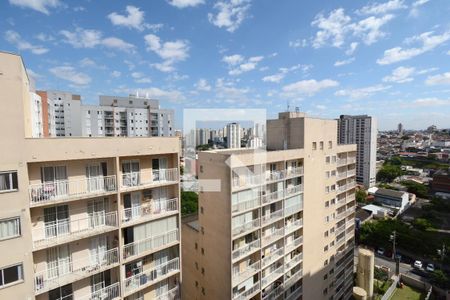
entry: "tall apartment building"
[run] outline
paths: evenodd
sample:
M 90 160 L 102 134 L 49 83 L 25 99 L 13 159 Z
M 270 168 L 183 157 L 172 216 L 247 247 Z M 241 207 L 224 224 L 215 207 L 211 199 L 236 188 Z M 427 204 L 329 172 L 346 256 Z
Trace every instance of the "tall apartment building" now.
M 226 127 L 227 147 L 227 148 L 231 149 L 240 148 L 241 146 L 241 129 L 240 124 L 236 123 L 228 123 Z
M 67 137 L 63 139 L 47 138 L 32 138 L 32 124 L 28 76 L 20 56 L 0 52 L 0 79 L 2 115 L 0 125 L 10 130 L 3 130 L 0 137 L 2 144 L 0 151 L 0 266 L 0 299 L 46 299 L 50 300 L 95 299 L 109 300 L 118 299 L 178 299 L 181 279 L 179 192 L 179 139 L 167 137 L 135 138 L 105 138 Z
M 376 162 L 377 140 L 377 122 L 375 118 L 367 115 L 358 115 L 354 116 L 346 115 L 341 115 L 338 121 L 338 143 L 343 144 L 357 144 L 357 148 L 356 179 L 358 183 L 362 184 L 367 188 L 374 186 L 376 182 Z
M 200 188 L 198 217 L 185 218 L 182 226 L 183 262 L 183 299 L 308 299 L 349 299 L 352 291 L 353 279 L 356 145 L 337 145 L 337 121 L 310 118 L 299 112 L 280 113 L 279 119 L 267 121 L 268 151 L 254 151 L 247 149 L 231 149 L 200 152 L 198 158 Z M 202 180 L 211 185 L 203 188 Z M 211 190 L 210 186 L 215 186 L 218 190 Z

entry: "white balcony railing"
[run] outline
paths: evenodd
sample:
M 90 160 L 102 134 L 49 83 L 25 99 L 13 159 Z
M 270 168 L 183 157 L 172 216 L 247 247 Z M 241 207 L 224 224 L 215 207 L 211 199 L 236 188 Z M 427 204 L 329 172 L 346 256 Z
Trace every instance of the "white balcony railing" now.
M 297 265 L 301 260 L 302 262 L 303 257 L 303 253 L 299 253 L 293 258 L 287 262 L 285 262 L 285 272 L 290 269 L 291 269 Z
M 236 213 L 252 209 L 258 207 L 260 204 L 260 197 L 252 199 L 245 201 L 236 203 L 232 205 L 232 213 Z
M 276 170 L 272 171 L 266 171 L 266 181 L 275 181 L 280 180 L 285 178 L 285 171 L 283 170 Z
M 338 158 L 337 160 L 337 164 L 338 166 L 342 166 L 347 164 L 347 159 L 343 158 Z
M 262 238 L 262 242 L 263 246 L 267 245 L 283 237 L 284 235 L 284 228 L 278 228 L 280 229 L 276 229 L 273 231 L 268 233 L 264 236 Z
M 233 236 L 239 235 L 252 230 L 255 230 L 260 227 L 260 219 L 258 218 L 245 223 L 235 226 L 234 225 L 232 230 Z
M 283 265 L 282 265 L 277 268 L 277 269 L 273 271 L 269 274 L 263 277 L 261 281 L 262 288 L 266 287 L 267 285 L 271 283 L 276 279 L 283 275 L 284 274 L 283 269 Z
M 161 248 L 169 244 L 179 241 L 179 233 L 177 229 L 155 236 L 154 236 L 141 240 L 130 243 L 123 246 L 123 253 L 124 259 L 128 259 L 128 258 L 140 255 L 146 252 Z
M 303 175 L 304 171 L 303 165 L 298 167 L 292 168 L 288 168 L 286 171 L 286 177 L 292 177 L 300 175 Z
M 288 300 L 292 300 L 299 299 L 302 294 L 302 286 L 299 286 L 296 290 L 288 294 L 285 299 Z
M 67 262 L 58 262 L 58 265 L 35 273 L 35 293 L 41 293 L 47 291 L 80 279 L 84 277 L 87 277 L 118 263 L 119 259 L 118 248 L 114 248 L 103 253 L 96 253 L 75 260 L 67 259 Z
M 153 218 L 170 213 L 178 211 L 178 198 L 172 198 L 174 199 L 153 200 L 148 204 L 124 209 L 122 213 L 122 223 L 132 222 L 141 218 Z
M 337 235 L 345 231 L 346 226 L 345 225 L 345 221 L 343 224 L 339 226 L 336 224 L 335 230 L 335 234 Z
M 288 187 L 285 189 L 286 197 L 299 193 L 303 191 L 303 185 L 301 184 L 299 185 L 297 185 Z
M 262 203 L 264 204 L 268 204 L 283 199 L 283 191 L 276 191 L 262 196 Z
M 285 253 L 289 253 L 295 249 L 300 245 L 301 245 L 303 241 L 303 237 L 301 236 L 297 238 L 296 239 L 285 246 Z
M 274 212 L 272 212 L 263 216 L 262 219 L 262 224 L 265 225 L 274 221 L 282 217 L 283 217 L 283 210 L 281 209 Z
M 256 272 L 258 272 L 260 268 L 260 261 L 258 261 L 246 267 L 243 271 L 237 272 L 233 274 L 233 285 L 236 285 L 244 280 L 248 278 Z
M 49 222 L 38 227 L 32 229 L 33 242 L 35 248 L 46 247 L 69 241 L 71 240 L 94 235 L 103 232 L 115 229 L 118 225 L 117 218 L 117 212 L 97 212 L 92 214 L 87 214 L 87 217 L 77 219 L 73 216 L 71 216 L 67 219 Z
M 356 173 L 354 169 L 352 170 L 347 171 L 347 177 L 350 177 L 355 175 Z
M 251 287 L 240 293 L 237 293 L 233 295 L 233 300 L 246 300 L 251 296 L 256 293 L 259 292 L 260 288 L 260 282 L 257 282 Z
M 233 250 L 232 255 L 233 260 L 235 260 L 249 254 L 250 253 L 260 248 L 260 240 L 258 239 L 256 240 L 251 242 L 237 249 Z
M 282 257 L 284 253 L 284 249 L 282 248 L 280 248 L 270 253 L 264 257 L 262 259 L 262 267 L 265 267 L 276 261 Z
M 356 158 L 354 157 L 348 157 L 347 160 L 347 164 L 357 163 L 356 162 Z
M 118 282 L 108 286 L 100 289 L 96 291 L 86 295 L 78 297 L 76 299 L 83 300 L 95 300 L 99 299 L 104 300 L 110 300 L 119 299 L 120 297 L 120 283 Z M 70 298 L 67 299 L 75 299 L 75 298 L 76 297 Z M 64 300 L 65 298 L 60 299 Z
M 178 299 L 179 291 L 178 285 L 177 287 L 173 288 L 170 290 L 160 295 L 156 296 L 155 300 L 171 300 Z
M 286 290 L 288 289 L 298 281 L 303 275 L 303 270 L 299 268 L 295 274 L 287 275 L 285 277 L 285 284 Z
M 292 232 L 296 230 L 301 228 L 303 225 L 303 219 L 299 219 L 285 225 L 285 234 L 291 233 Z
M 174 274 L 180 270 L 179 258 L 176 258 L 164 263 L 127 278 L 124 281 L 124 292 L 127 294 L 138 290 L 144 286 L 147 286 L 153 284 L 158 281 L 162 278 Z
M 232 187 L 236 189 L 240 188 L 249 187 L 257 185 L 259 185 L 264 182 L 264 178 L 262 175 L 256 174 L 257 175 L 252 174 L 254 175 L 233 175 L 232 182 Z
M 178 168 L 172 168 L 170 169 L 148 170 L 133 172 L 122 173 L 122 187 L 132 187 L 150 185 L 154 185 L 167 183 L 178 182 Z
M 285 207 L 284 212 L 285 210 L 285 216 L 289 216 L 302 210 L 303 208 L 303 201 L 300 201 L 302 202 L 296 204 Z
M 272 290 L 267 294 L 264 294 L 263 292 L 262 299 L 265 300 L 272 300 L 279 299 L 279 298 L 284 292 L 284 286 L 283 284 L 279 285 L 279 286 Z
M 29 185 L 29 189 L 30 205 L 33 206 L 66 200 L 70 200 L 76 198 L 93 196 L 116 191 L 116 175 L 111 175 L 109 176 L 101 176 L 81 179 L 53 181 Z

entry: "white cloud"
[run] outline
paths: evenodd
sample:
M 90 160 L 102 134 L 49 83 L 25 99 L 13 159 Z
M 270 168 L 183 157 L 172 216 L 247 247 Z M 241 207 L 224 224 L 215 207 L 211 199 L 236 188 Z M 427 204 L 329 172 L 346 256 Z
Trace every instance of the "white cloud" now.
M 139 9 L 140 8 L 133 6 L 130 5 L 126 6 L 127 15 L 121 15 L 115 12 L 112 13 L 107 16 L 109 18 L 113 25 L 122 26 L 130 28 L 134 28 L 141 31 L 144 29 L 144 12 Z
M 223 0 L 215 3 L 214 8 L 217 12 L 216 14 L 208 13 L 209 22 L 216 26 L 220 28 L 224 27 L 228 32 L 234 32 L 242 23 L 248 16 L 248 11 L 250 7 L 250 0 Z
M 89 84 L 91 82 L 91 78 L 87 74 L 80 72 L 76 71 L 72 66 L 57 66 L 59 67 L 54 67 L 49 70 L 53 75 L 59 78 L 70 82 L 76 85 L 82 86 L 85 85 Z
M 164 60 L 162 63 L 153 64 L 153 66 L 161 71 L 166 72 L 170 72 L 174 70 L 173 64 L 179 61 L 184 61 L 189 55 L 189 46 L 188 42 L 184 40 L 180 40 L 170 41 L 162 43 L 159 37 L 153 34 L 149 34 L 144 37 L 147 47 L 147 51 L 151 51 L 155 53 Z
M 266 76 L 262 78 L 262 81 L 267 82 L 278 83 L 285 78 L 286 75 L 290 72 L 297 71 L 295 70 L 301 69 L 305 73 L 313 66 L 309 65 L 302 65 L 298 64 L 293 66 L 289 68 L 279 68 L 279 72 L 275 74 Z
M 117 78 L 121 76 L 121 72 L 116 70 L 114 70 L 111 74 L 112 77 Z
M 440 35 L 433 35 L 433 32 L 426 32 L 421 34 L 417 36 L 414 36 L 406 40 L 407 43 L 419 42 L 421 44 L 420 47 L 409 48 L 395 47 L 384 51 L 383 57 L 377 60 L 377 64 L 383 65 L 390 64 L 410 59 L 416 56 L 420 55 L 424 53 L 432 50 L 450 39 L 450 30 Z
M 211 86 L 208 83 L 206 79 L 199 79 L 197 83 L 193 86 L 195 86 L 197 90 L 204 91 L 209 91 L 211 90 Z
M 39 74 L 35 72 L 31 69 L 28 68 L 26 71 L 27 71 L 27 74 L 35 80 L 37 80 L 38 79 L 43 77 Z
M 418 17 L 419 15 L 419 7 L 429 2 L 431 0 L 416 0 L 412 5 L 412 7 L 410 11 L 409 15 L 413 17 Z
M 356 11 L 358 14 L 367 15 L 385 14 L 389 12 L 401 9 L 404 9 L 408 7 L 405 5 L 403 0 L 392 0 L 382 3 L 374 3 L 370 5 L 367 5 Z
M 352 42 L 349 47 L 349 49 L 345 52 L 347 56 L 348 55 L 353 55 L 357 48 L 359 44 L 358 42 Z
M 289 43 L 289 47 L 298 48 L 302 48 L 307 47 L 308 43 L 306 39 L 302 39 L 300 40 L 290 41 Z
M 47 42 L 52 41 L 55 39 L 53 36 L 43 33 L 38 33 L 40 34 L 35 35 L 35 38 L 43 42 Z
M 324 110 L 327 109 L 327 106 L 319 104 L 314 106 L 316 107 L 316 108 L 320 110 Z
M 22 38 L 19 33 L 16 32 L 11 30 L 9 30 L 5 32 L 5 37 L 6 41 L 7 41 L 15 46 L 20 51 L 24 50 L 28 50 L 32 52 L 34 54 L 39 55 L 47 53 L 50 50 L 40 45 L 34 45 L 28 42 L 23 39 Z
M 144 74 L 140 72 L 133 72 L 132 71 L 131 76 L 135 81 L 137 83 L 150 83 L 152 82 L 151 79 Z
M 77 29 L 73 32 L 66 30 L 60 31 L 60 34 L 65 37 L 64 42 L 71 44 L 75 48 L 93 48 L 100 45 L 110 48 L 115 49 L 126 52 L 134 52 L 135 46 L 120 39 L 115 37 L 102 38 L 102 32 L 97 30 L 89 29 L 75 28 Z
M 169 4 L 178 8 L 194 7 L 201 4 L 204 4 L 204 0 L 167 0 L 167 1 Z
M 228 103 L 236 103 L 237 101 L 241 101 L 248 100 L 247 95 L 248 94 L 250 90 L 247 88 L 242 88 L 236 87 L 232 81 L 226 81 L 222 78 L 218 78 L 220 79 L 217 79 L 215 85 L 216 97 L 222 99 L 226 99 L 224 100 Z
M 84 58 L 79 62 L 81 67 L 91 67 L 96 65 L 96 64 L 92 59 L 88 58 Z
M 282 88 L 285 96 L 293 97 L 303 95 L 311 96 L 324 89 L 335 87 L 339 85 L 338 82 L 330 79 L 326 79 L 319 81 L 312 79 L 310 80 L 306 80 L 298 81 L 294 83 L 287 85 Z
M 439 106 L 450 105 L 450 100 L 447 100 L 435 98 L 423 98 L 415 100 L 412 102 L 414 106 L 423 106 L 427 107 L 434 106 Z
M 339 60 L 334 63 L 334 66 L 337 67 L 343 66 L 351 63 L 356 59 L 353 57 L 350 58 L 345 60 Z
M 388 14 L 380 17 L 371 16 L 356 23 L 352 25 L 353 34 L 356 36 L 362 37 L 361 38 L 365 44 L 370 45 L 376 42 L 381 38 L 386 36 L 385 32 L 381 31 L 381 27 L 391 20 L 393 19 L 393 15 Z
M 226 56 L 221 60 L 228 64 L 230 70 L 229 71 L 229 75 L 239 75 L 243 73 L 248 72 L 255 69 L 260 61 L 264 59 L 264 57 L 262 56 L 256 56 L 246 59 L 242 56 L 237 54 L 236 55 Z
M 426 79 L 425 83 L 428 85 L 450 85 L 450 72 L 445 72 L 447 73 L 437 74 L 439 75 L 430 76 Z
M 379 92 L 384 91 L 392 87 L 390 86 L 383 85 L 381 84 L 377 84 L 377 85 L 356 89 L 342 89 L 338 91 L 335 92 L 335 95 L 338 96 L 351 97 L 349 98 L 356 99 L 365 98 L 373 95 Z
M 150 88 L 138 89 L 137 92 L 141 95 L 145 95 L 151 98 L 160 100 L 164 100 L 175 103 L 179 103 L 185 100 L 185 96 L 180 91 L 176 90 L 166 90 L 155 87 L 148 87 Z M 130 92 L 136 92 L 131 90 L 130 90 Z
M 23 8 L 29 8 L 40 12 L 48 15 L 50 14 L 49 9 L 49 8 L 53 8 L 58 7 L 62 3 L 58 0 L 9 0 L 9 3 Z
M 398 67 L 392 71 L 392 74 L 383 78 L 383 82 L 391 82 L 402 83 L 409 82 L 414 80 L 412 76 L 415 72 L 415 68 L 413 67 Z

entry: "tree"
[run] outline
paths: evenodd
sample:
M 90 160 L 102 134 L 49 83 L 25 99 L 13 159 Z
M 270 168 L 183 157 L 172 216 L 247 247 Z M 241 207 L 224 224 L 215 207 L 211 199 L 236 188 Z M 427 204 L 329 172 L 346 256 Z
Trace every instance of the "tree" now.
M 436 270 L 432 273 L 432 277 L 431 279 L 433 283 L 440 287 L 444 289 L 450 288 L 450 278 L 441 270 Z
M 424 218 L 418 218 L 413 221 L 413 224 L 417 229 L 422 230 L 427 230 L 433 228 L 433 226 L 431 222 Z
M 401 166 L 396 165 L 392 165 L 388 164 L 388 165 L 383 166 L 381 170 L 377 173 L 377 181 L 379 181 L 385 183 L 389 183 L 393 181 L 394 179 L 403 174 L 403 172 L 400 167 Z
M 198 210 L 198 196 L 195 192 L 189 191 L 181 191 L 181 211 L 182 215 L 188 215 L 186 214 L 196 213 Z
M 406 187 L 408 192 L 415 194 L 416 194 L 416 196 L 423 198 L 427 198 L 428 196 L 428 187 L 422 184 L 409 180 L 405 181 L 402 181 L 401 184 Z
M 367 192 L 365 190 L 361 189 L 360 189 L 356 191 L 356 201 L 359 203 L 367 203 L 366 199 L 367 197 Z

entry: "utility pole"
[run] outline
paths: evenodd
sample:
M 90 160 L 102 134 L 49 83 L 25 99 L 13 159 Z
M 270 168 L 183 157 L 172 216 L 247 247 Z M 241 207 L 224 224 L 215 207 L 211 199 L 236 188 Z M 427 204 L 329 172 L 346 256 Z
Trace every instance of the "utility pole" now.
M 396 232 L 394 229 L 392 236 L 391 234 L 390 238 L 393 243 L 393 247 L 392 258 L 394 261 L 396 257 Z

